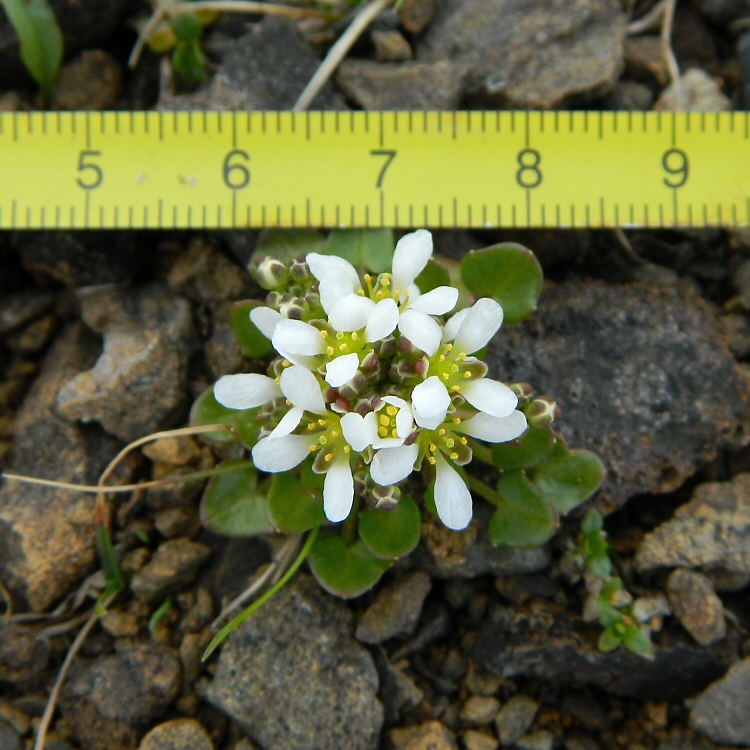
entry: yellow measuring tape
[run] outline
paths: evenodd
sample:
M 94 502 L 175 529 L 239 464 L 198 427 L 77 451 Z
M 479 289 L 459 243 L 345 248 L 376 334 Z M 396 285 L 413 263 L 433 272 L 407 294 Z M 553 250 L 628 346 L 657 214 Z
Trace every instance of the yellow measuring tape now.
M 113 228 L 376 227 L 595 227 L 750 226 L 750 113 L 517 112 L 256 112 L 252 113 L 210 112 L 0 113 L 0 229 Z

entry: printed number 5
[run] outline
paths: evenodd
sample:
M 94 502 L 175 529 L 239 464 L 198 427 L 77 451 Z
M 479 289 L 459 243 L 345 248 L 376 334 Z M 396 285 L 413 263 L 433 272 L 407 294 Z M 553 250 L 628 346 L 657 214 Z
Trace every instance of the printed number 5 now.
M 98 187 L 103 182 L 103 171 L 99 165 L 91 161 L 92 158 L 101 156 L 101 152 L 97 150 L 83 150 L 79 152 L 78 171 L 80 175 L 76 180 L 79 187 L 86 190 L 90 190 Z
M 385 161 L 382 166 L 378 175 L 376 183 L 376 188 L 382 188 L 384 178 L 387 171 L 397 154 L 396 150 L 370 150 L 371 155 L 376 156 L 385 157 Z

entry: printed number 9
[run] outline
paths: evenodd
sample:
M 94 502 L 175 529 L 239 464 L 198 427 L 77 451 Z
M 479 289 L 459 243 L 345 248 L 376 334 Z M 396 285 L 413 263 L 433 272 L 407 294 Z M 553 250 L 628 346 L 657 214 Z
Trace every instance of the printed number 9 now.
M 689 173 L 689 165 L 687 155 L 681 149 L 671 148 L 665 152 L 662 158 L 662 167 L 669 176 L 663 178 L 664 184 L 670 188 L 677 188 L 682 187 L 686 183 Z

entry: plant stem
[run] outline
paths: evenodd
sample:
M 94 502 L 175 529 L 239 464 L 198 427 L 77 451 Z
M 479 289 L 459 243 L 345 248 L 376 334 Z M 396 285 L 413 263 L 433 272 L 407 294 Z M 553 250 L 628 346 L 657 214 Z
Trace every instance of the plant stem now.
M 224 639 L 266 602 L 282 589 L 290 580 L 307 557 L 319 531 L 319 527 L 315 527 L 310 533 L 305 543 L 297 557 L 281 579 L 229 623 L 221 629 L 209 644 L 201 659 L 205 661 Z
M 474 439 L 469 439 L 469 445 L 473 453 L 473 457 L 486 464 L 494 466 L 491 449 Z
M 494 490 L 481 480 L 467 473 L 465 475 L 465 479 L 468 486 L 472 491 L 484 498 L 494 505 L 499 505 L 501 501 L 499 496 L 495 490 Z
M 341 537 L 345 544 L 349 546 L 355 541 L 357 533 L 358 523 L 360 499 L 358 496 L 355 496 L 353 505 L 349 515 L 342 526 Z

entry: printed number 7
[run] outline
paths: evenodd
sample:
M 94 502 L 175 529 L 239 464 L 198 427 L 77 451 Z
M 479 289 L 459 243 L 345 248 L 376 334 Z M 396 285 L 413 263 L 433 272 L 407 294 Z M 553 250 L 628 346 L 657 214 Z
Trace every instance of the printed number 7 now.
M 384 178 L 387 171 L 397 154 L 396 150 L 371 150 L 369 154 L 376 156 L 385 157 L 385 161 L 379 172 L 376 184 L 377 189 L 382 187 Z

